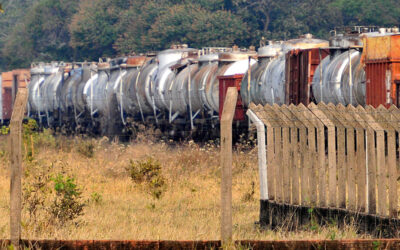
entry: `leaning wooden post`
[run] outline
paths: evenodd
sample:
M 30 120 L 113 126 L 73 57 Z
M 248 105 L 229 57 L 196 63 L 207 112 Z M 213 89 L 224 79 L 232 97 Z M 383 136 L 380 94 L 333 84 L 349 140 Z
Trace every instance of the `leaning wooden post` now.
M 222 113 L 220 125 L 221 141 L 221 164 L 222 170 L 221 193 L 221 236 L 222 244 L 230 243 L 232 239 L 232 162 L 233 164 L 232 155 L 232 123 L 236 106 L 238 93 L 236 87 L 228 87 L 227 93 Z
M 13 109 L 10 126 L 10 156 L 11 170 L 10 193 L 10 236 L 11 242 L 15 247 L 19 248 L 19 245 L 21 237 L 21 209 L 22 196 L 21 192 L 22 164 L 22 155 L 21 151 L 22 145 L 22 121 L 24 114 L 27 102 L 27 89 L 23 88 L 18 90 L 16 98 Z

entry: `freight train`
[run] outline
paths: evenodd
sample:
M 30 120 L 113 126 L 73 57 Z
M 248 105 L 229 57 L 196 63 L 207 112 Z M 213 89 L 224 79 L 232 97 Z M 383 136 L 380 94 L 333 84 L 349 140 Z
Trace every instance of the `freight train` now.
M 293 40 L 273 42 L 259 48 L 257 52 L 253 49 L 246 50 L 237 48 L 205 48 L 200 50 L 181 45 L 153 54 L 115 58 L 93 63 L 66 63 L 58 62 L 33 64 L 30 70 L 28 116 L 37 120 L 41 125 L 61 129 L 65 131 L 90 132 L 103 135 L 119 135 L 140 124 L 151 126 L 172 137 L 198 136 L 202 138 L 219 136 L 219 119 L 225 93 L 228 87 L 235 86 L 240 92 L 235 118 L 235 126 L 239 131 L 246 130 L 249 124 L 244 113 L 250 103 L 261 104 L 292 104 L 320 102 L 349 105 L 383 105 L 399 104 L 400 63 L 400 34 L 397 28 L 389 29 L 370 27 L 355 27 L 334 30 L 329 41 L 315 39 L 309 34 Z M 12 103 L 2 93 L 3 110 Z

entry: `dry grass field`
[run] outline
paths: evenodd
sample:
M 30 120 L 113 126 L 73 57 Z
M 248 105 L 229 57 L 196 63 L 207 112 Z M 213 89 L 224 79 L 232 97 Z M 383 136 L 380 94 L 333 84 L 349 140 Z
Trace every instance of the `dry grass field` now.
M 24 193 L 23 238 L 36 239 L 71 239 L 192 240 L 219 240 L 220 186 L 219 153 L 218 143 L 212 142 L 200 145 L 193 142 L 169 143 L 152 140 L 144 136 L 128 144 L 110 142 L 106 139 L 89 139 L 54 137 L 49 132 L 36 136 L 33 143 L 25 143 L 24 148 L 28 151 L 33 149 L 33 157 L 25 161 Z M 253 146 L 242 144 L 234 151 L 233 184 L 234 239 L 268 240 L 273 239 L 344 239 L 361 237 L 350 227 L 341 232 L 333 227 L 305 227 L 303 231 L 291 232 L 263 230 L 255 223 L 258 219 L 259 207 L 257 152 Z M 60 175 L 66 178 L 71 177 L 81 194 L 76 196 L 78 204 L 84 204 L 83 213 L 73 220 L 55 221 L 51 214 L 54 209 L 54 198 L 57 192 L 55 178 Z M 7 136 L 0 136 L 0 238 L 9 238 L 9 165 L 7 147 Z M 147 161 L 152 168 L 159 162 L 160 170 L 153 177 L 134 182 L 128 171 L 129 166 L 136 166 Z

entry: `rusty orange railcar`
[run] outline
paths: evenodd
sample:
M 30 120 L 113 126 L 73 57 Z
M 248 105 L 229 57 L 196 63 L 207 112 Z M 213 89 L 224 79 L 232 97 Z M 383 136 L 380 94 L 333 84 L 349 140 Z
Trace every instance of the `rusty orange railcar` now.
M 0 87 L 1 91 L 0 106 L 0 123 L 4 123 L 10 120 L 13 108 L 13 104 L 18 90 L 18 88 L 26 88 L 30 80 L 30 69 L 17 69 L 15 70 L 1 73 L 1 79 Z
M 302 103 L 307 106 L 313 99 L 311 88 L 312 83 L 315 72 L 318 66 L 323 59 L 330 54 L 329 49 L 317 48 L 312 48 L 310 49 L 298 49 L 289 51 L 286 55 L 286 63 L 285 72 L 286 76 L 285 80 L 286 84 L 285 89 L 286 87 L 286 98 L 285 102 L 287 105 L 292 104 L 298 104 Z
M 366 78 L 366 104 L 376 107 L 382 104 L 387 107 L 393 104 L 400 107 L 400 34 L 393 34 L 391 35 L 386 35 L 370 37 L 365 37 L 364 39 L 363 60 L 365 64 Z

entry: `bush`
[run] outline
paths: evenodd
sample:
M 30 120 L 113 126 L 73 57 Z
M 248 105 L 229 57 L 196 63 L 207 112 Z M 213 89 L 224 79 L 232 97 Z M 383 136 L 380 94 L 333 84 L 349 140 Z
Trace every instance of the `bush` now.
M 26 164 L 25 177 L 23 183 L 23 208 L 28 214 L 28 220 L 24 222 L 24 228 L 30 228 L 35 232 L 40 232 L 44 230 L 49 230 L 48 227 L 58 226 L 62 226 L 66 223 L 74 220 L 83 214 L 83 210 L 86 205 L 81 196 L 81 190 L 76 184 L 75 179 L 65 174 L 64 167 L 61 163 L 61 171 L 58 164 L 45 165 L 34 160 Z M 74 223 L 75 226 L 79 225 Z
M 96 192 L 93 192 L 91 195 L 91 201 L 97 205 L 98 204 L 100 204 L 103 200 L 103 196 L 100 194 Z
M 77 152 L 83 156 L 87 157 L 88 158 L 93 158 L 94 156 L 95 150 L 95 146 L 93 142 L 89 140 L 81 140 L 77 145 L 77 149 L 76 147 Z
M 62 174 L 58 174 L 55 178 L 51 178 L 54 184 L 54 188 L 56 192 L 56 196 L 51 207 L 51 213 L 59 222 L 64 223 L 67 221 L 71 221 L 83 214 L 83 209 L 86 204 L 81 201 L 81 195 L 82 193 L 75 182 L 75 179 Z
M 156 199 L 161 199 L 162 195 L 166 188 L 166 183 L 165 179 L 162 175 L 161 166 L 159 162 L 150 157 L 145 160 L 137 161 L 133 161 L 131 160 L 129 165 L 127 169 L 132 180 L 136 183 L 140 184 L 145 182 L 147 187 L 148 191 L 152 197 Z
M 130 163 L 127 169 L 132 180 L 137 183 L 141 183 L 144 181 L 151 181 L 154 177 L 159 176 L 161 171 L 161 167 L 160 163 L 152 158 L 147 158 L 146 160 L 138 161 L 134 161 L 130 160 Z
M 5 135 L 9 134 L 10 130 L 11 129 L 7 126 L 1 126 L 0 129 L 0 135 Z

